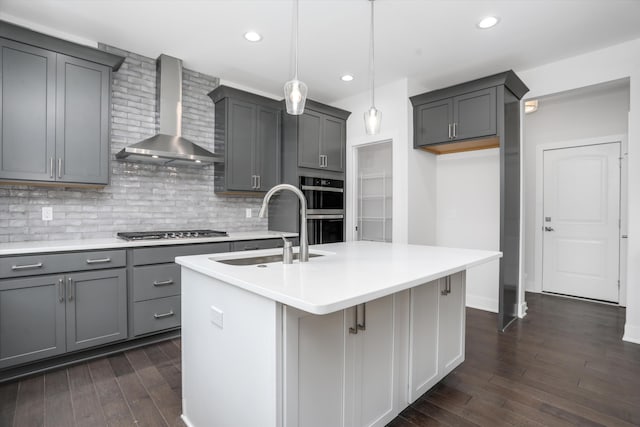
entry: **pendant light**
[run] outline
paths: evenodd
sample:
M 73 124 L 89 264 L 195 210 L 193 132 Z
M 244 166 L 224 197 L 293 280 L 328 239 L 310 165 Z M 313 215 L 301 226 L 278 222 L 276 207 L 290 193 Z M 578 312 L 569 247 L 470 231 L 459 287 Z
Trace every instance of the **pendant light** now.
M 373 136 L 379 132 L 381 120 L 381 112 L 375 108 L 375 99 L 374 95 L 375 77 L 374 46 L 374 0 L 369 0 L 371 5 L 370 43 L 370 56 L 369 60 L 370 70 L 371 98 L 371 107 L 364 113 L 365 127 L 366 133 Z
M 307 95 L 307 85 L 298 79 L 298 26 L 299 21 L 298 6 L 299 0 L 295 0 L 295 30 L 294 28 L 295 36 L 294 58 L 295 68 L 295 73 L 293 79 L 285 83 L 284 88 L 284 93 L 287 113 L 293 115 L 299 115 L 303 114 Z

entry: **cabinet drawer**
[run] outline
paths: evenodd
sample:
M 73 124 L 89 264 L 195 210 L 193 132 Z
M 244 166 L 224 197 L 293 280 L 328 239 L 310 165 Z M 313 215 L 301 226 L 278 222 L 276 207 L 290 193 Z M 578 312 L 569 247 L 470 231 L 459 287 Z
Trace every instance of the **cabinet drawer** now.
M 219 242 L 221 243 L 200 244 L 168 246 L 133 249 L 133 265 L 144 265 L 153 264 L 170 263 L 174 261 L 176 257 L 202 254 L 228 252 L 230 251 L 230 242 Z
M 181 320 L 181 307 L 180 296 L 168 297 L 134 303 L 134 334 L 136 336 L 159 331 L 180 326 Z
M 181 289 L 181 276 L 180 265 L 173 263 L 161 264 L 155 265 L 134 267 L 133 272 L 133 293 L 134 301 L 141 301 L 170 296 L 180 295 Z
M 112 251 L 99 251 L 34 255 L 0 258 L 0 278 L 7 278 L 56 273 L 102 269 L 126 266 L 126 254 L 125 250 L 114 250 Z

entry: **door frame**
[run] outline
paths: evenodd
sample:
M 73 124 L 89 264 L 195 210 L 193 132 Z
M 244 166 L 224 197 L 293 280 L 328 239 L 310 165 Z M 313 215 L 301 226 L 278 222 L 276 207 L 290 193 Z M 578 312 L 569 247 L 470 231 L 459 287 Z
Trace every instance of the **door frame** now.
M 535 210 L 534 261 L 534 285 L 533 292 L 542 293 L 542 283 L 543 265 L 542 261 L 543 253 L 543 197 L 544 171 L 543 167 L 544 151 L 567 148 L 615 143 L 620 143 L 621 155 L 620 182 L 620 218 L 621 224 L 620 235 L 626 235 L 627 213 L 626 208 L 627 204 L 627 162 L 628 144 L 626 135 L 610 135 L 610 136 L 564 141 L 547 143 L 536 146 L 535 197 L 536 195 Z M 620 281 L 619 306 L 626 306 L 626 273 L 624 268 L 627 254 L 625 239 L 619 238 L 619 263 L 618 276 Z

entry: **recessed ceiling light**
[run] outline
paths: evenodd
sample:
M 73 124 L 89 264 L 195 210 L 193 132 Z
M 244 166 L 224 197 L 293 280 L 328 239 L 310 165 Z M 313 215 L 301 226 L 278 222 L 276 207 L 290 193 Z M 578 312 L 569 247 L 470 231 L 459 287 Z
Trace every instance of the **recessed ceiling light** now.
M 152 158 L 157 159 L 160 157 L 156 155 L 152 155 Z
M 354 76 L 350 74 L 346 74 L 342 76 L 341 75 L 341 80 L 345 82 L 349 82 L 354 80 Z
M 244 34 L 245 39 L 251 42 L 257 42 L 261 40 L 262 38 L 262 36 L 258 33 L 254 31 L 249 31 Z
M 529 100 L 524 102 L 524 110 L 526 114 L 532 113 L 538 110 L 538 100 Z
M 483 18 L 482 18 L 477 25 L 481 29 L 486 29 L 491 28 L 494 26 L 499 22 L 499 18 L 498 18 L 494 16 L 488 16 Z

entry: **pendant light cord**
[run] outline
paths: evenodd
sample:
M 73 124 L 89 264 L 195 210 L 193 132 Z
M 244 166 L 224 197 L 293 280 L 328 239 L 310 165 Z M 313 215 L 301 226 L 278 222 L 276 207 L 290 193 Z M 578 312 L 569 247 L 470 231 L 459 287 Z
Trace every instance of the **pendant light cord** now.
M 298 32 L 299 14 L 298 9 L 299 11 L 298 3 L 299 5 L 299 0 L 295 0 L 294 7 L 295 9 L 294 13 L 295 17 L 295 26 L 294 30 L 295 36 L 294 55 L 295 69 L 294 80 L 298 80 Z
M 370 81 L 371 87 L 371 107 L 374 107 L 375 103 L 374 96 L 375 67 L 374 56 L 374 0 L 369 0 L 371 4 L 371 11 L 370 34 L 370 77 L 371 83 Z

